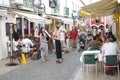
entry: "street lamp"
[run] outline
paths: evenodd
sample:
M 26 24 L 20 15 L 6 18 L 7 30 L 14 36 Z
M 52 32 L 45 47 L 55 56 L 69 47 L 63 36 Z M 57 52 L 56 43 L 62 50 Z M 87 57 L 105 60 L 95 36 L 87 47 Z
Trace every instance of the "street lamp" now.
M 13 62 L 13 30 L 14 24 L 12 23 L 11 22 L 9 26 L 10 28 L 10 62 L 5 65 L 8 66 L 14 66 L 19 65 L 17 63 Z

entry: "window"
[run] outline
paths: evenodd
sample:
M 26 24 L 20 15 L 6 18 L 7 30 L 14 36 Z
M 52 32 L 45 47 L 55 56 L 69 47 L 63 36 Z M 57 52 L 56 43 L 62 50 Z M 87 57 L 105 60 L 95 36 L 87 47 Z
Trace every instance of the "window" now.
M 24 18 L 24 33 L 27 34 L 28 34 L 28 20 Z
M 22 34 L 22 19 L 20 18 L 16 18 L 16 22 L 17 32 L 20 34 Z
M 33 8 L 32 0 L 23 0 L 23 6 L 29 8 Z
M 59 3 L 55 9 L 54 7 L 54 12 L 55 14 L 59 14 L 60 12 L 60 7 Z
M 64 8 L 64 15 L 68 15 L 69 17 L 69 8 L 65 7 Z

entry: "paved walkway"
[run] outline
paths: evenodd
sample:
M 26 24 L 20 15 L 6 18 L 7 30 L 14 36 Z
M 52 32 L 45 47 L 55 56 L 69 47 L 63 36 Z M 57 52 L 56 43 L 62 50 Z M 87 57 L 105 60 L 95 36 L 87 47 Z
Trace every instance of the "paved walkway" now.
M 17 68 L 21 66 L 22 65 L 12 66 L 7 66 L 5 65 L 11 61 L 8 59 L 2 59 L 4 60 L 0 60 L 0 75 L 2 75 Z M 17 62 L 16 60 L 15 62 Z
M 7 68 L 11 69 L 11 71 L 5 70 L 3 66 L 4 72 L 4 73 L 0 75 L 0 80 L 73 80 L 75 75 L 73 74 L 76 74 L 76 70 L 80 64 L 79 59 L 80 55 L 81 54 L 76 52 L 78 51 L 72 51 L 69 53 L 65 53 L 63 56 L 63 63 L 61 64 L 56 63 L 56 55 L 53 53 L 48 55 L 49 61 L 46 63 L 42 63 L 41 59 L 39 60 L 32 61 L 28 63 L 26 65 L 16 66 L 11 68 L 15 68 L 13 69 L 12 69 L 9 67 L 5 66 L 6 68 L 7 70 Z M 6 61 L 5 63 L 7 63 Z M 1 66 L 0 68 L 1 70 Z
M 107 75 L 105 79 L 104 76 L 103 68 L 100 69 L 102 70 L 98 70 L 98 75 L 96 78 L 95 73 L 95 72 L 93 68 L 90 68 L 88 73 L 87 75 L 84 73 L 82 71 L 81 65 L 79 61 L 80 53 L 79 53 L 76 51 L 72 51 L 71 53 L 65 54 L 63 55 L 64 61 L 62 64 L 58 64 L 54 61 L 56 60 L 55 57 L 56 57 L 54 53 L 50 54 L 49 57 L 50 60 L 46 63 L 42 63 L 40 58 L 40 60 L 31 61 L 27 62 L 27 64 L 26 65 L 10 66 L 5 66 L 6 63 L 9 63 L 9 59 L 1 60 L 0 61 L 0 80 L 120 80 L 120 77 L 119 79 L 116 72 L 114 76 L 109 76 Z
M 120 80 L 120 77 L 118 78 L 117 70 L 116 69 L 114 73 L 116 74 L 114 76 L 108 75 L 107 74 L 105 78 L 104 73 L 103 67 L 98 67 L 98 75 L 96 76 L 95 68 L 93 67 L 92 69 L 90 66 L 88 73 L 86 72 L 85 74 L 82 70 L 81 64 L 76 74 L 75 75 L 74 79 L 72 80 Z M 99 66 L 99 65 L 98 64 L 98 66 Z

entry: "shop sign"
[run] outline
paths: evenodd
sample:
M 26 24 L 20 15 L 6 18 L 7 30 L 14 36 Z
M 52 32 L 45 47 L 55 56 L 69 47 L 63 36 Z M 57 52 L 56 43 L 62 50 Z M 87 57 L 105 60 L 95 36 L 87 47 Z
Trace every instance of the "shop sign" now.
M 73 11 L 72 14 L 72 18 L 74 19 L 78 18 L 78 15 L 76 11 Z
M 53 8 L 57 7 L 57 0 L 49 0 L 49 7 Z

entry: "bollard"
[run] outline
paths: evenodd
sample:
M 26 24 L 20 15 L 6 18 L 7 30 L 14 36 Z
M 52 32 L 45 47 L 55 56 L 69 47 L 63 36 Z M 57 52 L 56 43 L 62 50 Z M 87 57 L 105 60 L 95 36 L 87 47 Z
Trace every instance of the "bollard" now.
M 26 59 L 25 54 L 22 53 L 21 55 L 22 57 L 22 64 L 26 64 Z

